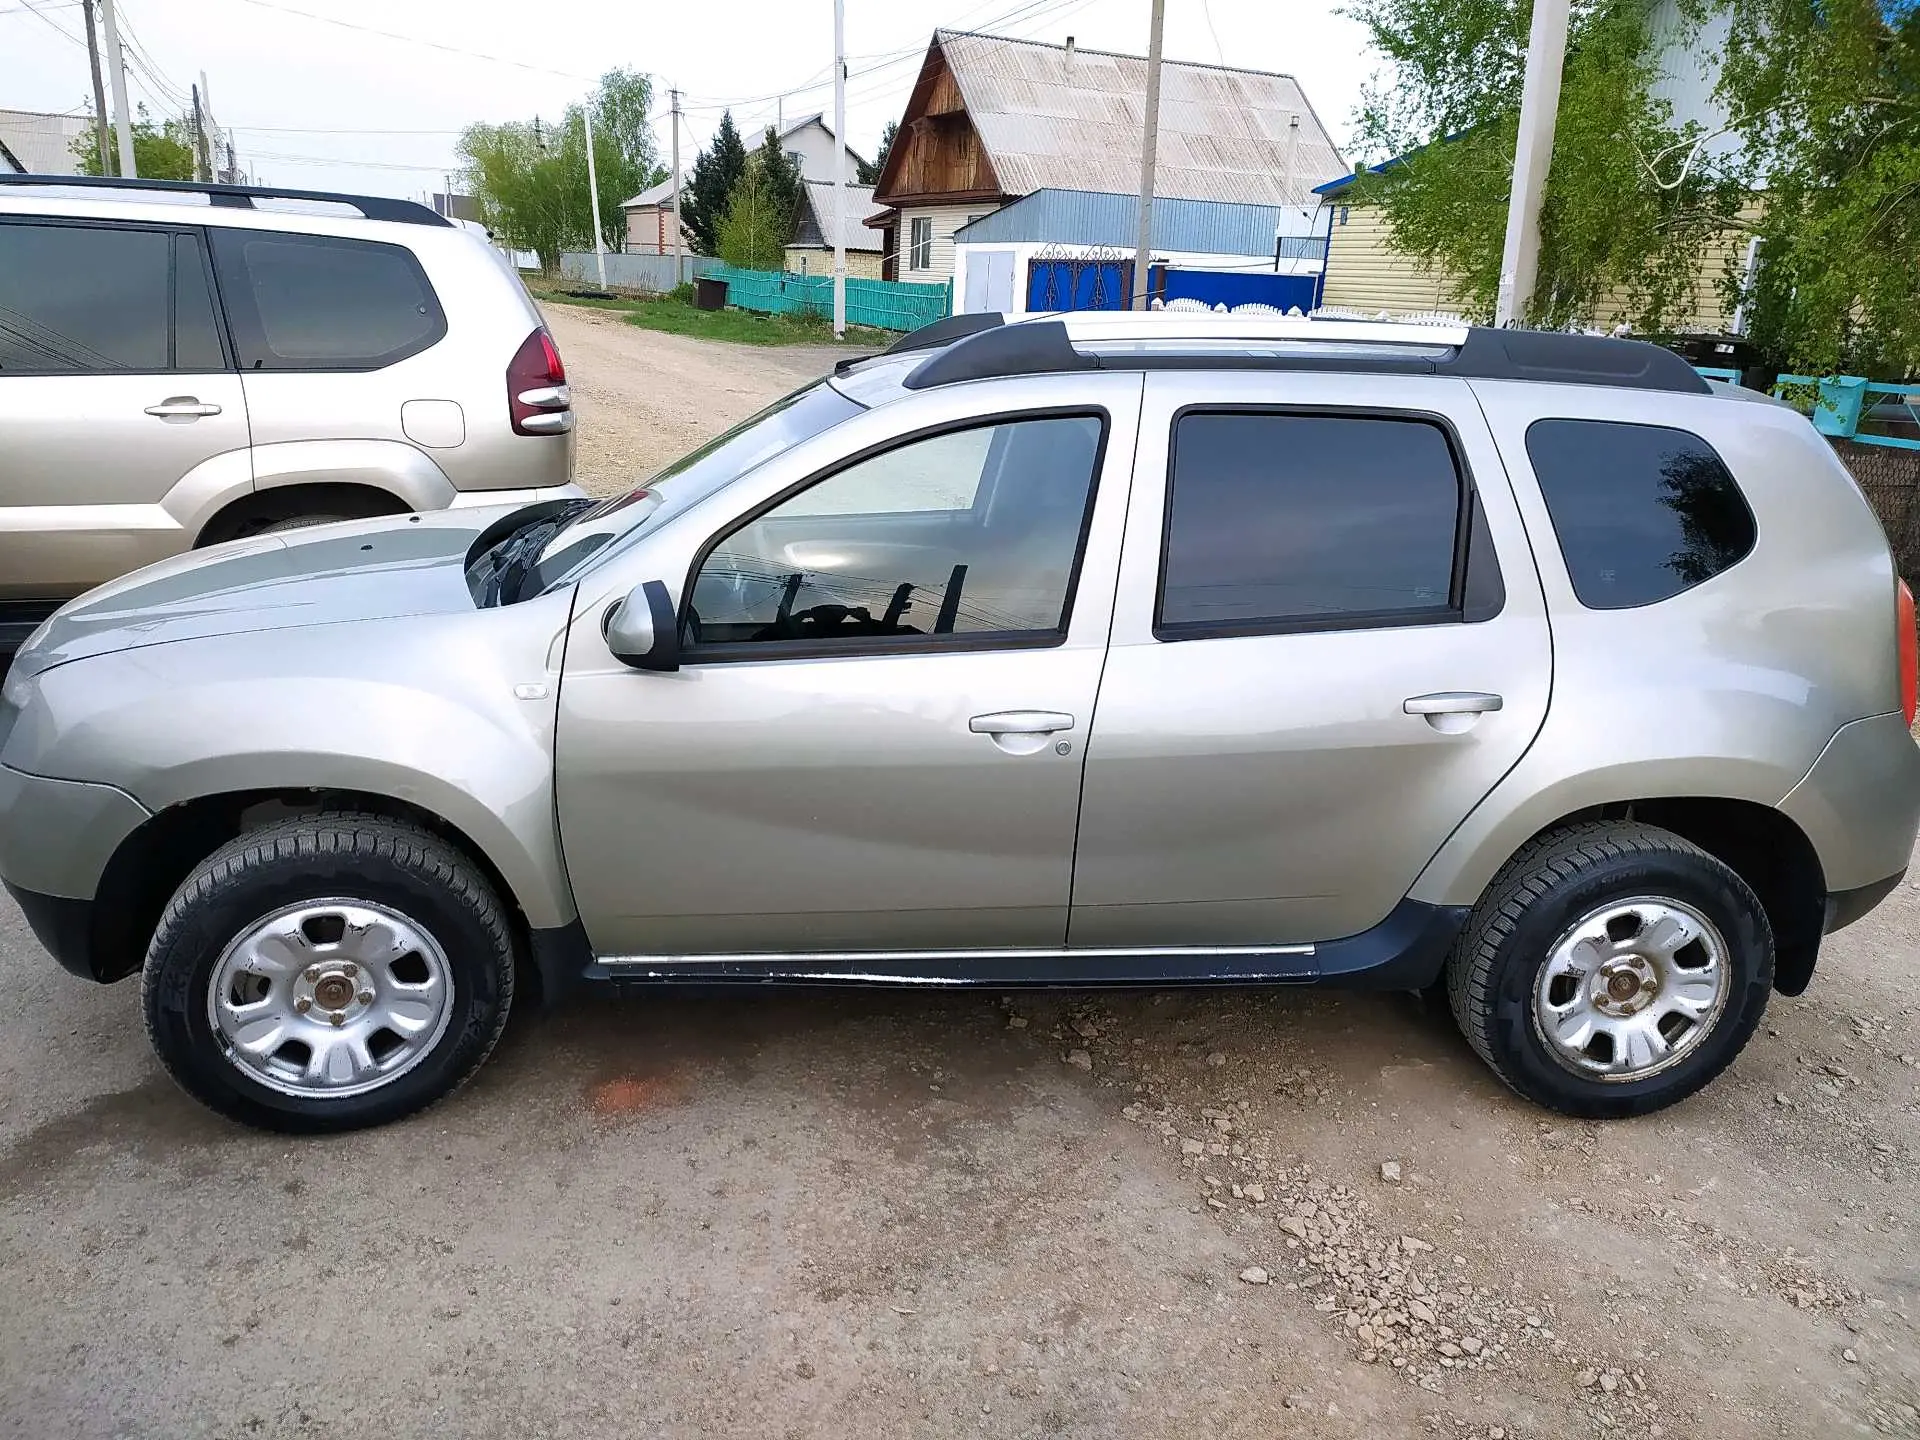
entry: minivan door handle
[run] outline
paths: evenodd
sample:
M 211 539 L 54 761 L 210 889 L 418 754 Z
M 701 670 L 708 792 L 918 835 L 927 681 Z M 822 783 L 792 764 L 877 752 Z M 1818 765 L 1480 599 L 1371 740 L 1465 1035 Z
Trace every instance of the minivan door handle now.
M 1504 701 L 1500 695 L 1486 692 L 1456 691 L 1431 693 L 1408 698 L 1402 707 L 1407 714 L 1422 716 L 1433 730 L 1444 735 L 1461 735 L 1474 727 L 1482 714 L 1502 710 Z
M 214 403 L 203 403 L 193 396 L 175 396 L 155 405 L 145 407 L 144 414 L 164 419 L 190 419 L 214 416 L 222 414 L 222 407 Z
M 972 717 L 968 726 L 972 732 L 998 736 L 1006 734 L 1045 735 L 1072 728 L 1074 723 L 1073 715 L 1057 712 L 1021 710 L 994 713 Z
M 1070 730 L 1074 724 L 1074 716 L 1065 713 L 1034 710 L 1016 710 L 975 716 L 969 720 L 969 729 L 975 733 L 988 735 L 995 746 L 1008 755 L 1025 756 L 1036 754 L 1048 748 L 1048 737 L 1059 731 Z M 1062 740 L 1058 747 L 1063 754 L 1071 751 L 1070 743 Z
M 1438 715 L 1479 714 L 1503 709 L 1503 699 L 1500 695 L 1484 692 L 1454 691 L 1432 693 L 1409 698 L 1404 703 L 1403 708 L 1406 714 L 1427 716 Z

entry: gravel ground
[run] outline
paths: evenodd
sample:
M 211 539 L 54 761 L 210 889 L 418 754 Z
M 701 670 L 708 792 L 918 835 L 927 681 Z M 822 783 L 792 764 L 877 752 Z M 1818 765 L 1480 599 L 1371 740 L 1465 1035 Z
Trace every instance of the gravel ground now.
M 751 1435 L 1685 1437 L 1920 1435 L 1920 978 L 1920 887 L 1909 886 L 1829 945 L 1809 995 L 1776 1002 L 1747 1054 L 1704 1095 L 1659 1117 L 1604 1126 L 1555 1118 L 1503 1092 L 1440 1016 L 1407 997 L 1247 991 L 1028 996 L 841 993 L 610 1001 L 518 1019 L 474 1085 L 426 1116 L 377 1132 L 303 1143 L 238 1130 L 179 1096 L 146 1051 L 135 986 L 94 987 L 60 974 L 0 900 L 0 1434 L 143 1437 Z M 608 489 L 823 367 L 820 354 L 717 348 L 558 309 L 553 322 L 582 398 L 583 470 Z
M 615 493 L 641 483 L 654 471 L 795 388 L 824 374 L 839 360 L 861 352 L 830 346 L 761 347 L 718 343 L 642 329 L 627 322 L 622 314 L 590 307 L 549 304 L 542 308 L 567 366 L 578 417 L 577 480 L 593 495 Z

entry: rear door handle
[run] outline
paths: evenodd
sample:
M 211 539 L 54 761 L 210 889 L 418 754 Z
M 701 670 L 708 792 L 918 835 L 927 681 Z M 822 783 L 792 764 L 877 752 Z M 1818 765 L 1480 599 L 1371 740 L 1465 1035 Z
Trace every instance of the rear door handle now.
M 194 396 L 175 396 L 153 406 L 145 407 L 144 414 L 164 419 L 181 418 L 195 418 L 215 416 L 222 413 L 222 408 L 219 404 L 201 402 Z
M 1010 734 L 1033 735 L 1045 735 L 1073 728 L 1074 717 L 1066 713 L 1030 710 L 993 713 L 972 717 L 968 726 L 972 732 L 996 736 Z
M 1409 698 L 1404 703 L 1403 708 L 1406 714 L 1420 716 L 1475 714 L 1497 711 L 1503 709 L 1503 699 L 1500 695 L 1486 692 L 1452 691 L 1432 693 Z

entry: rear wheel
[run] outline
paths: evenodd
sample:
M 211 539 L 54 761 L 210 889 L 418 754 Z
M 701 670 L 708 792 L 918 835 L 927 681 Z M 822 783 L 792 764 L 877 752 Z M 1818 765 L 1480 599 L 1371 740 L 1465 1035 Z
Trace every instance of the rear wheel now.
M 217 1111 L 249 1124 L 285 1131 L 333 1131 L 385 1123 L 432 1104 L 472 1075 L 496 1043 L 513 1000 L 514 954 L 510 928 L 497 895 L 464 856 L 428 832 L 373 815 L 299 816 L 235 839 L 196 868 L 177 891 L 160 921 L 145 963 L 143 998 L 150 1037 L 160 1058 L 183 1088 Z
M 1569 826 L 1532 842 L 1501 872 L 1478 905 L 1449 960 L 1446 979 L 1451 1009 L 1470 1044 L 1509 1087 L 1541 1104 L 1577 1117 L 1612 1118 L 1648 1113 L 1687 1097 L 1719 1074 L 1747 1042 L 1764 1013 L 1773 975 L 1773 938 L 1763 908 L 1748 886 L 1727 866 L 1677 835 L 1636 821 Z

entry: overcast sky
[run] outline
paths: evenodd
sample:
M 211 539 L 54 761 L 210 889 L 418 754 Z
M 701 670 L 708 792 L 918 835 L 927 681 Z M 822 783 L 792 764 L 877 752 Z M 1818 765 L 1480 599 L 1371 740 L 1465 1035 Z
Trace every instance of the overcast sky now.
M 233 131 L 242 168 L 273 184 L 417 197 L 456 164 L 452 144 L 466 123 L 558 116 L 605 68 L 623 64 L 653 75 L 661 87 L 658 132 L 663 162 L 667 153 L 666 88 L 684 92 L 683 164 L 711 133 L 728 101 L 743 129 L 755 133 L 783 106 L 787 118 L 831 109 L 832 0 L 179 0 L 119 0 L 123 42 L 130 42 L 132 95 L 155 112 L 184 110 L 186 90 L 205 71 L 216 122 Z M 933 28 L 941 25 L 1133 53 L 1146 49 L 1149 0 L 846 0 L 849 132 L 855 149 L 869 155 L 886 120 L 897 119 Z M 1361 84 L 1375 67 L 1358 26 L 1334 13 L 1336 0 L 1167 0 L 1166 56 L 1293 74 L 1336 141 L 1344 145 Z M 68 111 L 86 108 L 90 90 L 79 0 L 0 0 L 0 108 Z

